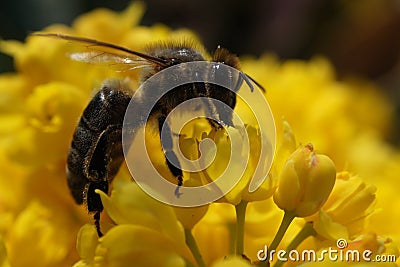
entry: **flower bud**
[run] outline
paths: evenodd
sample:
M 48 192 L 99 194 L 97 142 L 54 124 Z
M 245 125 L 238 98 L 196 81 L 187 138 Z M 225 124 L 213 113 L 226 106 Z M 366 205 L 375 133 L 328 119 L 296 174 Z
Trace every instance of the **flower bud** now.
M 318 211 L 326 201 L 333 188 L 335 181 L 336 171 L 335 166 L 331 159 L 325 155 L 317 154 L 313 151 L 313 146 L 310 144 L 299 148 L 290 155 L 281 172 L 278 183 L 278 187 L 274 195 L 274 200 L 278 207 L 286 211 L 295 211 L 296 216 L 303 217 L 311 215 Z

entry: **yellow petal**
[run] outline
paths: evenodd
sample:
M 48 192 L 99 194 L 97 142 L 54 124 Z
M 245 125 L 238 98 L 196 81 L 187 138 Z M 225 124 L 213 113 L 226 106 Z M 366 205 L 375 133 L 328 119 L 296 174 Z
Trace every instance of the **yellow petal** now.
M 274 195 L 274 200 L 278 207 L 285 210 L 293 210 L 295 209 L 300 198 L 299 192 L 300 190 L 300 183 L 295 169 L 293 160 L 288 160 L 285 165 L 280 176 L 284 178 L 279 180 L 279 185 Z
M 115 184 L 110 197 L 100 191 L 99 192 L 105 209 L 110 217 L 118 224 L 132 224 L 146 226 L 157 230 L 174 239 L 179 244 L 185 245 L 184 232 L 178 221 L 172 207 L 169 206 L 154 199 L 142 191 L 142 190 L 136 183 L 120 181 Z
M 335 183 L 336 174 L 336 170 L 335 166 L 333 162 L 330 158 L 325 155 L 315 155 L 312 160 L 315 165 L 311 169 L 308 174 L 306 187 L 304 189 L 303 198 L 301 204 L 297 207 L 296 212 L 299 217 L 304 217 L 314 213 L 318 211 L 326 201 L 332 190 Z
M 317 221 L 313 224 L 313 227 L 318 234 L 329 240 L 334 241 L 339 240 L 337 239 L 343 238 L 347 240 L 349 236 L 347 229 L 342 225 L 333 221 L 331 217 L 325 212 L 322 209 L 319 213 L 319 217 Z
M 212 267 L 249 267 L 253 266 L 250 262 L 246 260 L 241 257 L 237 256 L 232 256 L 234 257 L 230 257 L 219 260 L 212 265 Z
M 181 255 L 183 254 L 184 248 L 177 246 L 174 240 L 149 228 L 137 225 L 120 225 L 111 229 L 101 240 L 96 252 L 96 259 L 95 257 L 96 266 L 106 266 L 113 267 L 132 266 L 133 262 L 135 266 L 185 266 L 185 262 Z
M 192 229 L 204 216 L 207 213 L 209 205 L 203 205 L 205 206 L 195 207 L 175 207 L 173 208 L 178 219 L 182 224 L 185 229 Z M 200 181 L 192 179 L 184 183 L 184 186 L 199 186 L 201 185 Z
M 297 146 L 295 137 L 292 129 L 290 125 L 287 121 L 283 121 L 282 123 L 283 127 L 283 131 L 282 134 L 281 139 L 279 143 L 274 161 L 273 167 L 279 171 L 282 170 L 284 164 L 288 157 L 295 151 L 296 147 Z
M 367 216 L 373 212 L 373 208 L 376 196 L 376 190 L 375 186 L 366 184 L 360 177 L 352 175 L 348 172 L 338 172 L 336 182 L 332 192 L 326 203 L 324 204 L 323 209 L 326 214 L 329 218 L 329 222 L 325 220 L 318 222 L 325 217 L 323 216 L 308 218 L 307 220 L 314 221 L 315 225 L 334 224 L 339 224 L 346 229 L 349 237 L 362 233 L 366 223 Z M 324 226 L 324 229 L 331 232 L 327 236 L 333 235 L 338 236 L 334 234 L 337 227 Z
M 95 228 L 92 224 L 87 224 L 83 226 L 82 226 L 79 232 L 78 231 L 77 242 L 77 250 L 83 262 L 87 264 L 92 264 L 94 260 L 95 255 L 95 251 L 98 244 L 98 237 L 97 232 Z

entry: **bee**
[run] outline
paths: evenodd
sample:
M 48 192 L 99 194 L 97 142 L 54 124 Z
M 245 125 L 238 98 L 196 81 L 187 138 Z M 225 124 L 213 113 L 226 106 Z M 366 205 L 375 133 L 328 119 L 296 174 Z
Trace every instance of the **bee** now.
M 123 149 L 130 144 L 122 144 L 123 121 L 125 113 L 131 100 L 136 99 L 134 105 L 144 106 L 148 105 L 147 100 L 152 93 L 151 91 L 144 91 L 140 98 L 133 98 L 133 92 L 117 83 L 105 83 L 85 108 L 74 132 L 67 158 L 67 184 L 74 199 L 77 204 L 85 204 L 89 213 L 93 215 L 97 232 L 99 237 L 103 235 L 100 228 L 100 217 L 103 207 L 100 197 L 94 190 L 98 189 L 108 194 L 110 184 L 120 168 L 124 160 Z M 50 37 L 80 43 L 87 46 L 92 51 L 72 54 L 71 59 L 93 63 L 104 62 L 121 64 L 128 69 L 140 69 L 142 83 L 158 72 L 170 67 L 181 63 L 206 60 L 202 52 L 187 42 L 177 43 L 166 43 L 149 46 L 145 53 L 135 51 L 113 44 L 86 38 L 53 33 L 34 33 L 33 36 Z M 148 120 L 155 121 L 159 132 L 164 128 L 170 139 L 163 141 L 163 147 L 166 163 L 170 171 L 177 180 L 177 189 L 174 194 L 179 197 L 179 188 L 183 182 L 183 174 L 179 164 L 172 164 L 169 159 L 179 163 L 176 155 L 172 147 L 172 132 L 166 120 L 169 113 L 180 104 L 187 100 L 199 97 L 205 97 L 218 100 L 226 104 L 233 110 L 236 104 L 236 93 L 228 89 L 214 84 L 194 82 L 195 83 L 178 86 L 161 97 L 152 109 Z M 240 71 L 240 62 L 238 57 L 224 48 L 218 47 L 211 57 L 210 61 L 225 64 Z M 220 121 L 209 119 L 209 123 L 213 128 L 218 129 L 223 125 L 232 126 L 232 111 L 228 112 L 220 110 L 210 102 L 205 104 L 207 110 L 215 115 Z M 264 91 L 263 87 L 247 75 L 243 74 L 243 78 L 249 86 L 253 90 L 250 80 Z M 138 128 L 143 126 L 148 122 L 139 120 L 131 125 L 133 133 Z

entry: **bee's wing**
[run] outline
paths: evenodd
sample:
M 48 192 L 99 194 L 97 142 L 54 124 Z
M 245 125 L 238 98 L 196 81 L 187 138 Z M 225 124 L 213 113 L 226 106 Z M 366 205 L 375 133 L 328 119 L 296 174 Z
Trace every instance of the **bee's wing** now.
M 70 53 L 69 56 L 72 60 L 81 62 L 97 64 L 106 64 L 110 66 L 117 71 L 126 71 L 135 69 L 139 68 L 150 67 L 155 64 L 139 57 L 134 57 L 122 54 L 119 54 L 102 51 L 91 51 L 89 52 L 82 52 Z
M 165 66 L 169 63 L 167 60 L 155 57 L 120 46 L 113 44 L 82 37 L 53 33 L 33 33 L 32 36 L 48 37 L 52 38 L 63 39 L 69 41 L 83 44 L 90 51 L 73 53 L 70 54 L 71 59 L 78 61 L 89 63 L 105 63 L 113 66 L 118 70 L 122 71 L 156 65 L 161 66 Z

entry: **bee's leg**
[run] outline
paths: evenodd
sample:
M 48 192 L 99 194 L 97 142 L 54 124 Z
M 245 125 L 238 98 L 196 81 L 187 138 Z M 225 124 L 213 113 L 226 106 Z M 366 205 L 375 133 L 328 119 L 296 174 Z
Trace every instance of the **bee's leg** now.
M 209 118 L 207 118 L 207 120 L 210 126 L 215 130 L 219 130 L 223 128 L 223 125 L 222 125 L 218 122 L 213 119 Z
M 229 109 L 229 106 L 228 108 L 219 106 L 219 107 L 212 106 L 212 108 L 206 110 L 208 116 L 207 120 L 209 124 L 213 129 L 217 131 L 223 129 L 224 127 L 231 126 L 233 127 L 234 125 L 232 121 L 232 110 Z
M 162 147 L 163 145 L 164 154 L 166 159 L 167 165 L 172 174 L 176 177 L 178 181 L 178 185 L 175 191 L 175 196 L 178 197 L 182 194 L 179 192 L 179 188 L 183 185 L 183 175 L 178 158 L 173 150 L 173 140 L 172 138 L 173 134 L 168 123 L 166 121 L 166 116 L 162 115 L 158 118 L 158 123 L 160 135 L 162 132 L 164 133 L 161 139 Z M 172 162 L 169 160 L 171 158 Z
M 93 217 L 95 226 L 98 236 L 99 237 L 103 236 L 103 233 L 101 231 L 100 222 L 100 218 L 103 207 L 101 200 L 100 195 L 96 193 L 96 190 L 100 190 L 103 192 L 108 193 L 109 184 L 108 181 L 90 181 L 85 187 L 85 196 L 86 200 L 87 208 L 90 213 L 94 213 Z
M 232 116 L 233 110 L 236 104 L 236 93 L 228 89 L 221 86 L 215 85 L 209 85 L 209 91 L 210 93 L 208 98 L 204 98 L 203 102 L 205 106 L 205 110 L 209 124 L 216 130 L 219 130 L 223 128 L 228 126 L 233 127 L 234 125 L 232 120 Z
M 218 130 L 222 129 L 223 127 L 223 123 L 221 120 L 217 110 L 213 102 L 208 98 L 203 98 L 202 101 L 205 107 L 206 117 L 207 120 L 209 124 L 213 129 Z
M 97 211 L 97 213 L 96 211 L 93 217 L 94 218 L 94 222 L 98 236 L 99 238 L 103 236 L 103 233 L 101 232 L 100 225 L 100 217 L 101 211 Z
M 90 213 L 94 213 L 94 222 L 99 238 L 103 235 L 100 226 L 100 216 L 103 209 L 103 205 L 100 196 L 96 191 L 96 189 L 108 194 L 109 190 L 109 185 L 117 173 L 124 159 L 123 148 L 130 146 L 132 140 L 126 137 L 123 144 L 122 139 L 122 125 L 117 124 L 115 125 L 109 125 L 99 136 L 91 157 L 88 157 L 87 170 L 90 178 L 89 182 L 85 187 L 85 195 L 87 208 Z

